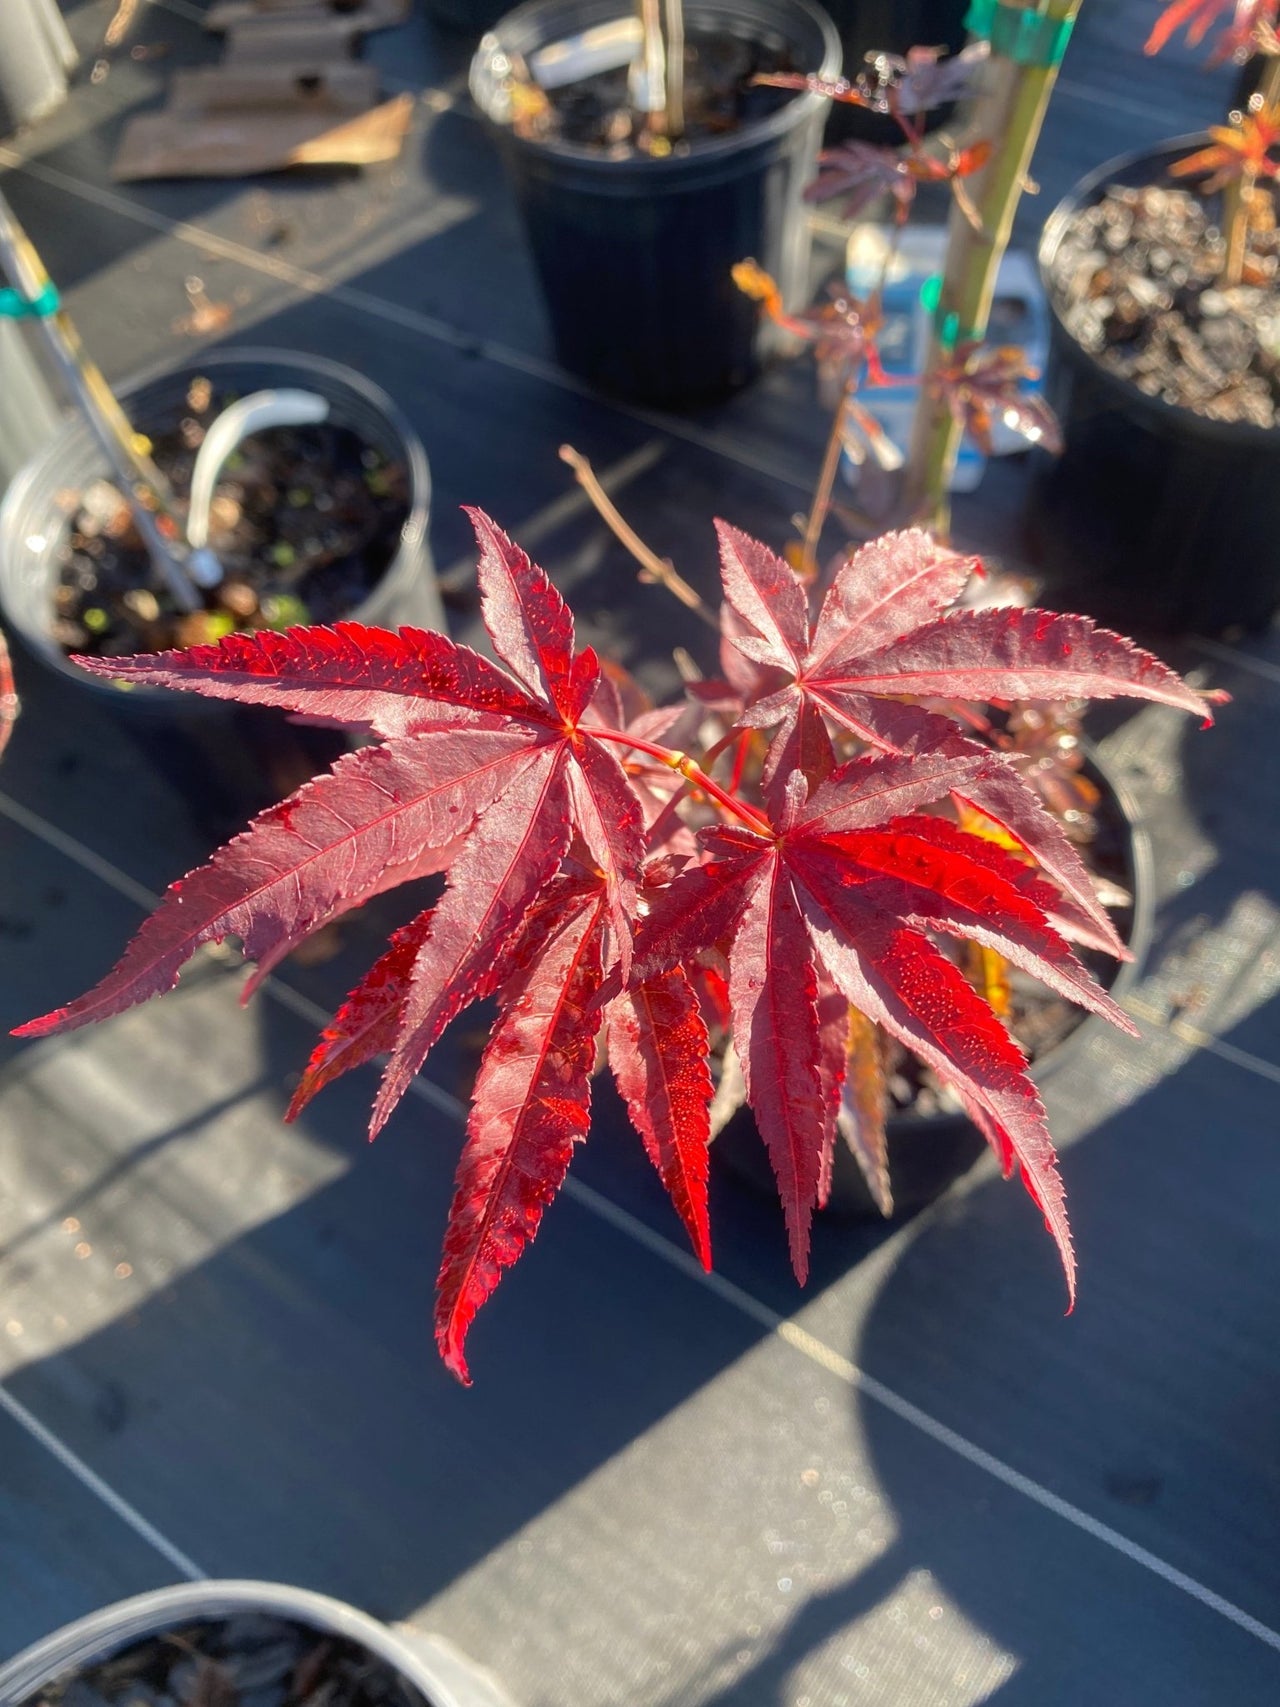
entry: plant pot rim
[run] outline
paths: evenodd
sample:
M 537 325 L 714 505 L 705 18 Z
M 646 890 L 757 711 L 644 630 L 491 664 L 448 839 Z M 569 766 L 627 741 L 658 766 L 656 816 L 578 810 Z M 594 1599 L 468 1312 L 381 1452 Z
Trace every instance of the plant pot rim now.
M 1085 350 L 1067 327 L 1058 308 L 1056 287 L 1051 270 L 1070 221 L 1083 206 L 1099 199 L 1102 191 L 1112 182 L 1123 183 L 1126 172 L 1167 155 L 1174 157 L 1190 153 L 1210 140 L 1208 132 L 1195 132 L 1114 156 L 1079 179 L 1046 220 L 1037 251 L 1039 275 L 1054 327 L 1082 358 L 1088 360 L 1131 405 L 1179 436 L 1198 436 L 1224 446 L 1259 447 L 1280 442 L 1280 426 L 1261 427 L 1253 423 L 1217 421 L 1189 408 L 1146 393 L 1131 380 L 1103 364 L 1093 352 Z
M 572 163 L 610 179 L 626 174 L 654 182 L 733 156 L 751 147 L 768 144 L 827 107 L 827 97 L 808 92 L 797 95 L 763 118 L 746 121 L 739 129 L 721 136 L 695 139 L 681 152 L 658 158 L 642 154 L 612 157 L 594 148 L 558 139 L 517 138 L 510 125 L 492 112 L 483 94 L 484 68 L 497 56 L 505 53 L 501 34 L 510 24 L 521 26 L 564 0 L 524 0 L 483 35 L 470 64 L 468 82 L 473 102 L 489 124 L 533 155 Z M 825 44 L 819 74 L 828 79 L 838 76 L 843 62 L 840 36 L 826 12 L 812 0 L 783 0 L 776 8 L 781 20 L 786 9 L 804 16 L 820 32 Z M 584 11 L 611 11 L 622 17 L 628 13 L 627 0 L 579 0 Z M 732 11 L 731 0 L 690 0 L 687 11 L 694 17 L 702 5 Z
M 1116 775 L 1110 764 L 1091 741 L 1081 741 L 1087 770 L 1092 770 L 1111 794 L 1125 822 L 1130 862 L 1132 894 L 1131 920 L 1125 945 L 1131 958 L 1118 963 L 1116 974 L 1107 988 L 1112 1000 L 1120 1002 L 1143 974 L 1154 936 L 1156 875 L 1153 847 L 1138 804 L 1129 789 Z M 1079 1024 L 1028 1070 L 1038 1084 L 1053 1075 L 1074 1054 L 1083 1036 L 1094 1030 L 1090 1023 L 1096 1017 L 1100 1027 L 1105 1021 L 1085 1011 Z
M 121 1600 L 66 1625 L 36 1641 L 0 1667 L 0 1707 L 19 1707 L 47 1682 L 66 1671 L 84 1669 L 177 1623 L 201 1620 L 215 1621 L 242 1613 L 261 1612 L 355 1641 L 389 1664 L 425 1695 L 431 1707 L 469 1707 L 468 1698 L 394 1631 L 362 1611 L 327 1595 L 290 1585 L 244 1579 L 211 1579 L 177 1584 Z M 493 1697 L 484 1692 L 485 1707 Z
M 126 405 L 137 393 L 171 378 L 195 377 L 233 367 L 248 366 L 293 370 L 301 384 L 320 377 L 355 392 L 369 407 L 382 416 L 400 445 L 409 476 L 409 509 L 400 533 L 399 547 L 361 605 L 349 612 L 349 620 L 361 620 L 361 611 L 392 576 L 417 553 L 426 537 L 431 495 L 430 467 L 420 436 L 392 398 L 362 373 L 330 358 L 299 350 L 253 345 L 227 345 L 181 360 L 157 359 L 112 388 Z M 82 416 L 69 409 L 53 438 L 21 467 L 0 501 L 0 550 L 6 549 L 33 491 L 48 479 L 50 464 L 73 443 L 93 440 L 93 430 Z M 55 642 L 39 648 L 42 661 L 65 679 L 109 704 L 131 703 L 158 706 L 197 701 L 197 696 L 141 684 L 131 685 L 126 691 L 110 679 L 94 676 L 73 666 Z M 23 626 L 12 624 L 30 650 L 32 643 Z M 216 702 L 199 700 L 201 706 L 213 706 Z

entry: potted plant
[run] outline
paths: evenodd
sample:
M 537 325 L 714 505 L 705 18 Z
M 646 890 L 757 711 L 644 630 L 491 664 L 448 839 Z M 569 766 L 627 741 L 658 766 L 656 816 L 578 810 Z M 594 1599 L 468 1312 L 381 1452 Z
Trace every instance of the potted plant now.
M 492 125 L 517 197 L 546 300 L 557 356 L 564 368 L 593 386 L 631 400 L 680 408 L 720 397 L 752 378 L 770 335 L 731 285 L 730 268 L 743 254 L 754 254 L 777 275 L 790 302 L 804 295 L 808 235 L 800 198 L 817 153 L 825 102 L 818 94 L 761 88 L 751 81 L 758 71 L 817 64 L 830 79 L 840 68 L 835 29 L 813 0 L 652 0 L 630 14 L 623 0 L 530 0 L 501 21 L 479 46 L 471 71 L 472 96 Z
M 1216 59 L 1257 55 L 1257 86 L 1245 106 L 1205 136 L 1180 138 L 1107 163 L 1078 184 L 1047 223 L 1039 257 L 1052 311 L 1053 354 L 1048 388 L 1064 425 L 1066 453 L 1038 482 L 1033 522 L 1036 546 L 1055 594 L 1125 626 L 1210 632 L 1264 627 L 1280 604 L 1280 568 L 1265 545 L 1280 525 L 1280 309 L 1274 184 L 1280 167 L 1280 51 L 1273 3 L 1237 7 L 1215 46 Z M 1155 52 L 1187 18 L 1196 41 L 1227 8 L 1225 0 L 1167 7 L 1147 46 Z
M 0 1666 L 0 1704 L 7 1707 L 60 1700 L 64 1690 L 96 1691 L 94 1698 L 114 1707 L 158 1695 L 174 1700 L 236 1701 L 251 1691 L 273 1691 L 272 1697 L 302 1707 L 321 1700 L 342 1707 L 375 1707 L 390 1700 L 427 1707 L 510 1707 L 498 1683 L 443 1640 L 406 1628 L 394 1629 L 335 1599 L 305 1589 L 251 1581 L 200 1581 L 163 1588 L 116 1603 L 59 1629 Z
M 104 1018 L 171 986 L 198 946 L 235 934 L 258 966 L 251 984 L 328 921 L 411 878 L 447 869 L 443 897 L 404 925 L 322 1035 L 289 1106 L 292 1116 L 339 1073 L 387 1054 L 370 1130 L 380 1130 L 449 1021 L 478 999 L 497 996 L 497 1021 L 479 1069 L 439 1276 L 436 1334 L 444 1362 L 466 1382 L 465 1339 L 476 1313 L 534 1234 L 590 1124 L 591 1080 L 600 1042 L 639 1133 L 704 1263 L 711 1261 L 706 1198 L 711 1028 L 732 1031 L 746 1095 L 776 1171 L 796 1274 L 807 1273 L 810 1216 L 828 1192 L 842 1089 L 860 1026 L 873 1021 L 932 1066 L 1039 1204 L 1075 1287 L 1063 1193 L 1039 1097 L 1002 1022 L 933 937 L 975 941 L 1128 1031 L 1133 1025 L 1072 952 L 1066 936 L 1125 953 L 1082 863 L 1011 761 L 923 701 L 1133 695 L 1211 716 L 1209 703 L 1154 658 L 1083 618 L 1009 609 L 951 611 L 972 565 L 916 529 L 887 535 L 844 561 L 816 611 L 803 578 L 763 545 L 720 523 L 728 665 L 740 684 L 733 736 L 693 756 L 682 705 L 639 709 L 589 649 L 576 650 L 572 615 L 549 579 L 485 515 L 474 511 L 483 615 L 499 664 L 430 632 L 339 625 L 227 636 L 215 644 L 138 658 L 80 660 L 91 673 L 330 719 L 378 736 L 268 812 L 171 891 L 95 990 L 19 1030 L 35 1037 Z M 758 729 L 771 731 L 758 779 L 742 760 Z
M 339 751 L 331 733 L 292 728 L 273 714 L 212 707 L 196 717 L 179 695 L 95 683 L 66 662 L 73 651 L 108 656 L 212 640 L 225 633 L 351 616 L 373 622 L 443 626 L 443 611 L 427 541 L 429 477 L 425 451 L 411 426 L 379 387 L 327 358 L 255 348 L 210 351 L 189 367 L 156 371 L 126 384 L 118 400 L 84 346 L 37 252 L 0 195 L 0 265 L 13 283 L 0 293 L 0 315 L 27 320 L 41 335 L 50 364 L 76 408 L 61 424 L 36 370 L 20 363 L 9 413 L 26 401 L 32 421 L 10 420 L 7 438 L 29 450 L 0 504 L 0 608 L 27 648 L 69 688 L 118 721 L 220 833 L 224 808 L 242 817 Z
M 861 501 L 863 531 L 896 519 L 922 524 L 944 539 L 949 527 L 948 494 L 962 436 L 968 431 L 987 452 L 997 422 L 1029 443 L 1059 448 L 1055 416 L 1025 384 L 1034 377 L 1020 349 L 985 346 L 985 339 L 999 272 L 1042 122 L 1079 7 L 1079 0 L 1056 0 L 1041 12 L 981 4 L 970 9 L 971 41 L 951 57 L 932 46 L 870 53 L 856 75 L 833 81 L 818 74 L 765 74 L 759 80 L 771 86 L 821 93 L 839 105 L 887 119 L 900 139 L 892 146 L 855 139 L 825 150 L 805 198 L 814 202 L 837 200 L 846 219 L 856 220 L 885 205 L 892 209 L 889 241 L 879 241 L 863 295 L 842 283 L 831 288 L 828 299 L 798 314 L 790 311 L 776 282 L 754 257 L 743 257 L 733 271 L 740 290 L 759 303 L 762 314 L 816 355 L 825 393 L 835 398 L 827 449 L 797 550 L 797 565 L 815 579 L 842 454 L 867 463 L 878 477 Z M 883 330 L 884 290 L 898 253 L 894 236 L 909 218 L 921 185 L 944 186 L 952 199 L 943 270 L 932 288 L 930 337 L 922 361 L 909 446 L 893 446 L 859 396 L 886 381 L 877 346 Z M 962 135 L 925 133 L 931 113 L 967 97 Z
M 260 431 L 233 451 L 213 491 L 211 543 L 221 552 L 225 575 L 183 604 L 160 577 L 96 435 L 82 416 L 70 416 L 13 480 L 0 506 L 0 611 L 26 650 L 54 673 L 95 718 L 106 718 L 173 783 L 206 833 L 217 835 L 337 755 L 348 738 L 323 727 L 301 727 L 267 710 L 199 705 L 159 688 L 130 689 L 88 677 L 69 663 L 70 654 L 88 649 L 104 657 L 264 626 L 343 618 L 440 627 L 444 620 L 427 534 L 430 488 L 426 454 L 413 427 L 378 386 L 334 361 L 293 352 L 247 347 L 206 353 L 188 365 L 141 376 L 119 388 L 123 405 L 147 439 L 175 498 L 175 516 L 185 518 L 196 448 L 229 401 L 283 386 L 322 399 L 328 415 L 322 424 Z
M 118 394 L 185 513 L 197 451 L 222 411 L 238 397 L 288 387 L 321 398 L 327 413 L 314 425 L 269 429 L 235 446 L 212 496 L 210 534 L 226 572 L 186 610 L 161 582 L 88 421 L 73 417 L 15 477 L 0 509 L 0 604 L 27 648 L 78 690 L 104 691 L 67 662 L 69 652 L 120 653 L 157 650 L 251 628 L 341 617 L 440 626 L 442 616 L 427 544 L 430 479 L 421 440 L 390 399 L 362 376 L 329 359 L 270 349 L 232 348 L 205 353 L 196 361 L 126 382 Z M 124 695 L 112 686 L 105 691 L 113 704 L 174 709 L 174 696 L 149 691 Z

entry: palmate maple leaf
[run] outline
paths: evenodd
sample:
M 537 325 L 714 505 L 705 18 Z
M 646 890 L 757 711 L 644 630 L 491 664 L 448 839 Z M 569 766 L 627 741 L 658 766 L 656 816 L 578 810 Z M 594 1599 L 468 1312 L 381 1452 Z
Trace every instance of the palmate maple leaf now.
M 608 725 L 583 723 L 602 676 L 592 651 L 575 652 L 572 616 L 544 574 L 485 517 L 475 511 L 483 614 L 503 668 L 437 634 L 408 630 L 393 634 L 356 625 L 231 637 L 214 646 L 130 659 L 82 661 L 98 673 L 269 705 L 369 729 L 385 739 L 344 757 L 171 888 L 110 973 L 86 996 L 20 1029 L 36 1036 L 106 1017 L 171 986 L 197 947 L 235 934 L 257 966 L 251 985 L 311 932 L 378 893 L 449 864 L 449 883 L 436 908 L 403 930 L 327 1030 L 292 1101 L 291 1115 L 337 1073 L 389 1051 L 371 1129 L 380 1130 L 449 1020 L 510 978 L 532 911 L 563 867 L 572 842 L 597 874 L 600 954 L 628 969 L 644 843 L 643 805 L 602 737 Z M 521 1127 L 524 1139 L 537 1143 L 537 1107 Z M 534 1081 L 529 1096 L 545 1111 L 544 1087 Z
M 972 223 L 975 217 L 960 182 L 983 168 L 992 156 L 992 145 L 983 139 L 961 149 L 951 149 L 944 155 L 929 152 L 915 141 L 903 151 L 853 139 L 821 152 L 818 175 L 804 190 L 805 199 L 816 203 L 842 196 L 842 214 L 851 220 L 883 194 L 894 198 L 896 222 L 906 221 L 920 183 L 948 184 Z
M 778 803 L 772 837 L 743 828 L 703 830 L 704 863 L 681 874 L 658 899 L 637 935 L 636 974 L 645 979 L 716 945 L 728 952 L 734 1035 L 748 1093 L 783 1199 L 793 1265 L 802 1281 L 807 1272 L 810 1218 L 825 1189 L 849 1045 L 848 1004 L 900 1039 L 979 1108 L 1021 1170 L 1057 1242 L 1072 1293 L 1074 1270 L 1062 1192 L 1041 1105 L 1018 1048 L 997 1018 L 925 932 L 930 929 L 987 943 L 1056 990 L 1130 1031 L 1135 1029 L 1047 922 L 1040 905 L 1046 886 L 1016 859 L 940 820 L 910 810 L 946 796 L 949 776 L 940 768 L 925 776 L 914 758 L 859 757 L 835 769 L 811 796 L 801 772 L 791 771 Z M 839 1008 L 823 1013 L 823 996 L 834 989 L 846 1010 L 842 1028 Z M 886 820 L 885 800 L 905 809 Z
M 841 197 L 843 217 L 854 219 L 883 195 L 891 195 L 895 204 L 895 217 L 901 223 L 907 218 L 918 187 L 918 180 L 908 172 L 904 157 L 897 148 L 853 140 L 823 151 L 819 158 L 818 176 L 805 188 L 805 200 L 818 203 Z
M 453 877 L 431 932 L 431 966 L 441 980 L 468 989 L 503 931 L 504 907 L 519 920 L 542 885 L 557 871 L 575 826 L 608 879 L 618 952 L 628 959 L 642 841 L 642 813 L 618 761 L 599 743 L 577 729 L 601 676 L 591 649 L 574 654 L 572 617 L 546 578 L 487 518 L 475 511 L 484 617 L 508 671 L 438 634 L 406 629 L 397 634 L 355 625 L 231 636 L 215 645 L 133 658 L 79 660 L 95 673 L 292 710 L 373 731 L 387 739 L 349 755 L 282 804 L 267 811 L 210 862 L 173 887 L 107 980 L 58 1015 L 65 1025 L 98 1019 L 173 985 L 181 966 L 200 945 L 236 933 L 262 973 L 322 924 L 405 880 L 440 869 L 440 855 L 451 854 Z M 401 1091 L 415 1070 L 402 1051 L 392 1078 Z M 447 940 L 462 956 L 447 967 L 440 960 Z M 456 842 L 479 819 L 487 833 Z M 425 1002 L 426 971 L 419 967 L 414 980 Z
M 1209 127 L 1208 134 L 1213 140 L 1209 145 L 1177 160 L 1169 168 L 1170 176 L 1181 177 L 1209 174 L 1200 188 L 1203 193 L 1212 194 L 1231 182 L 1246 179 L 1280 177 L 1280 160 L 1273 158 L 1272 151 L 1280 146 L 1280 102 L 1267 106 L 1252 107 L 1240 116 L 1238 124 Z
M 244 636 L 156 657 L 81 661 L 95 672 L 323 717 L 377 737 L 279 804 L 171 889 L 94 991 L 18 1030 L 35 1037 L 103 1018 L 170 987 L 199 945 L 236 935 L 256 965 L 250 988 L 311 932 L 371 897 L 429 872 L 448 872 L 442 896 L 400 929 L 321 1035 L 287 1111 L 290 1118 L 338 1074 L 385 1056 L 371 1127 L 380 1130 L 446 1026 L 473 1001 L 493 996 L 498 1016 L 480 1065 L 439 1270 L 435 1336 L 446 1364 L 466 1382 L 465 1339 L 476 1313 L 536 1232 L 590 1123 L 591 1075 L 602 1054 L 700 1260 L 710 1265 L 706 1164 L 713 1092 L 708 1025 L 731 1021 L 746 1090 L 779 1178 L 796 1273 L 806 1272 L 809 1216 L 830 1187 L 832 1146 L 874 1078 L 865 1024 L 884 1026 L 955 1087 L 1008 1170 L 1019 1165 L 1073 1273 L 1061 1190 L 1039 1102 L 1006 1029 L 932 940 L 950 935 L 992 950 L 1119 1025 L 1129 1023 L 1079 964 L 1051 920 L 1061 917 L 1087 940 L 1109 940 L 1075 856 L 1010 765 L 939 716 L 883 696 L 1037 695 L 1051 676 L 1067 692 L 1134 692 L 1203 711 L 1205 703 L 1154 660 L 1077 618 L 995 612 L 1000 628 L 942 615 L 969 567 L 918 535 L 894 536 L 843 566 L 812 626 L 802 583 L 766 547 L 724 528 L 726 703 L 746 707 L 744 729 L 777 723 L 761 805 L 723 787 L 683 753 L 667 747 L 683 708 L 647 708 L 576 645 L 572 615 L 546 577 L 488 518 L 475 511 L 482 612 L 499 663 L 435 634 L 342 625 Z M 1043 876 L 1013 852 L 921 810 L 952 793 L 967 801 L 1041 861 Z M 853 729 L 880 751 L 838 765 L 830 728 Z M 887 1194 L 882 1140 L 865 1133 L 866 1161 Z M 697 790 L 700 833 L 677 812 Z
M 742 706 L 742 723 L 775 731 L 765 777 L 774 786 L 798 766 L 810 775 L 831 761 L 829 725 L 852 732 L 877 749 L 910 756 L 914 777 L 949 776 L 948 793 L 983 812 L 1030 854 L 1060 892 L 1052 912 L 1057 925 L 1083 944 L 1126 956 L 1076 851 L 1011 764 L 942 715 L 902 701 L 911 698 L 986 702 L 1133 697 L 1163 702 L 1213 720 L 1209 702 L 1155 657 L 1085 617 L 1033 609 L 951 610 L 977 562 L 941 547 L 917 528 L 890 534 L 861 547 L 840 566 L 812 623 L 806 586 L 782 558 L 727 524 L 719 524 L 725 599 L 749 632 L 732 643 L 753 663 L 786 673 L 787 684 Z M 886 797 L 886 814 L 904 810 Z
M 987 456 L 994 453 L 992 434 L 997 421 L 1029 443 L 1059 455 L 1063 447 L 1059 425 L 1044 396 L 1024 390 L 1022 382 L 1038 378 L 1038 372 L 1027 363 L 1025 352 L 1016 346 L 985 347 L 959 344 L 950 359 L 931 370 L 927 389 L 944 400 L 952 415 Z
M 1276 0 L 1172 0 L 1162 10 L 1144 46 L 1144 52 L 1150 56 L 1161 51 L 1176 32 L 1185 26 L 1189 43 L 1195 47 L 1226 12 L 1232 13 L 1231 20 L 1222 27 L 1209 62 L 1215 64 L 1232 58 L 1241 62 L 1252 53 L 1263 52 L 1274 54 L 1280 49 L 1276 34 L 1280 3 Z

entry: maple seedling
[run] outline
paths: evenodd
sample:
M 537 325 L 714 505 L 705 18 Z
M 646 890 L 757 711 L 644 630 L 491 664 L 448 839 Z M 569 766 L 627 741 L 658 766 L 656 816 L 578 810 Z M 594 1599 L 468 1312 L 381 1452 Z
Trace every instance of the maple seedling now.
M 1148 55 L 1159 53 L 1178 30 L 1185 28 L 1191 45 L 1199 45 L 1212 27 L 1221 24 L 1209 63 L 1231 60 L 1241 64 L 1256 54 L 1262 61 L 1260 84 L 1243 109 L 1230 112 L 1227 125 L 1208 127 L 1208 143 L 1177 161 L 1170 169 L 1174 178 L 1201 177 L 1200 194 L 1222 193 L 1221 225 L 1225 238 L 1220 278 L 1225 287 L 1266 282 L 1262 277 L 1249 277 L 1248 239 L 1256 227 L 1268 232 L 1274 226 L 1275 214 L 1271 190 L 1280 174 L 1280 162 L 1275 156 L 1280 144 L 1280 36 L 1276 32 L 1280 0 L 1173 0 L 1162 11 L 1143 48 Z
M 834 80 L 803 73 L 773 73 L 755 79 L 772 86 L 808 91 L 894 119 L 903 140 L 895 148 L 854 139 L 822 152 L 817 175 L 804 191 L 808 201 L 840 200 L 845 219 L 855 219 L 886 198 L 894 208 L 889 240 L 883 243 L 879 275 L 859 300 L 838 286 L 829 301 L 800 314 L 787 313 L 777 284 L 751 260 L 734 268 L 734 280 L 776 324 L 812 347 L 826 391 L 837 396 L 827 447 L 794 562 L 808 579 L 820 575 L 819 549 L 842 452 L 861 467 L 858 525 L 870 533 L 897 521 L 924 521 L 942 536 L 946 533 L 946 493 L 961 434 L 967 430 L 986 454 L 994 454 L 993 423 L 1045 449 L 1061 449 L 1056 426 L 1046 404 L 1027 393 L 1023 382 L 1035 377 L 1015 349 L 982 347 L 996 276 L 1044 105 L 1031 83 L 1046 94 L 1054 71 L 995 52 L 987 40 L 976 39 L 954 56 L 932 47 L 914 47 L 905 55 L 870 52 L 856 76 Z M 896 444 L 856 392 L 887 383 L 877 345 L 884 328 L 883 295 L 897 261 L 900 234 L 921 185 L 947 185 L 955 208 L 923 372 L 913 381 L 898 373 L 895 384 L 916 384 L 920 392 L 909 447 Z M 925 134 L 925 117 L 939 106 L 976 95 L 974 123 L 960 142 Z M 1060 0 L 1071 11 L 1079 0 Z
M 1210 59 L 1211 65 L 1230 60 L 1240 64 L 1256 53 L 1274 56 L 1280 49 L 1277 33 L 1278 11 L 1277 0 L 1172 0 L 1162 10 L 1144 46 L 1144 52 L 1150 55 L 1160 52 L 1178 30 L 1186 28 L 1188 43 L 1199 46 L 1211 28 L 1222 23 Z M 1222 22 L 1227 13 L 1231 14 L 1230 21 Z
M 697 705 L 636 709 L 590 648 L 576 650 L 573 615 L 544 573 L 483 514 L 475 511 L 482 613 L 498 663 L 437 633 L 340 625 L 228 636 L 217 644 L 141 657 L 79 660 L 94 673 L 321 717 L 377 737 L 302 787 L 170 889 L 114 967 L 89 994 L 18 1029 L 32 1038 L 105 1018 L 173 985 L 197 947 L 235 934 L 256 966 L 245 994 L 307 936 L 374 896 L 425 873 L 448 872 L 440 901 L 404 925 L 322 1034 L 288 1108 L 290 1118 L 338 1074 L 385 1055 L 370 1131 L 383 1127 L 449 1022 L 476 1000 L 496 996 L 497 1016 L 478 1071 L 438 1278 L 436 1337 L 447 1367 L 468 1382 L 464 1343 L 474 1315 L 534 1234 L 588 1128 L 599 1041 L 636 1128 L 704 1265 L 711 1261 L 707 1200 L 713 1033 L 732 1035 L 746 1096 L 776 1172 L 796 1276 L 806 1277 L 811 1217 L 828 1192 L 843 1081 L 872 1021 L 919 1056 L 960 1098 L 1010 1174 L 1016 1166 L 1046 1219 L 1074 1296 L 1074 1266 L 1064 1198 L 1043 1108 L 1017 1043 L 937 940 L 976 942 L 1129 1032 L 1131 1022 L 1078 960 L 1067 939 L 1125 954 L 1076 850 L 1010 760 L 919 701 L 1136 696 L 1210 716 L 1209 703 L 1160 661 L 1084 618 L 1024 609 L 953 610 L 973 563 L 913 530 L 887 535 L 847 557 L 815 611 L 807 584 L 767 547 L 720 523 L 725 682 L 698 686 L 729 709 L 735 737 L 699 759 L 664 741 L 700 724 Z M 767 730 L 767 758 L 753 773 L 741 759 Z M 1000 828 L 1000 841 L 966 831 L 962 814 Z
M 901 149 L 852 140 L 822 152 L 818 177 L 806 190 L 806 200 L 819 201 L 842 196 L 844 217 L 854 219 L 879 197 L 887 194 L 894 200 L 896 220 L 906 221 L 920 183 L 949 184 L 967 218 L 978 219 L 964 192 L 961 180 L 979 170 L 991 156 L 991 144 L 984 139 L 962 148 L 946 145 L 939 154 L 928 151 L 920 121 L 925 113 L 968 94 L 971 79 L 988 57 L 989 44 L 976 40 L 958 54 L 944 58 L 938 48 L 921 46 L 910 49 L 905 57 L 877 51 L 866 56 L 862 70 L 853 78 L 830 80 L 814 74 L 774 73 L 756 76 L 756 83 L 811 93 L 894 118 L 905 140 Z

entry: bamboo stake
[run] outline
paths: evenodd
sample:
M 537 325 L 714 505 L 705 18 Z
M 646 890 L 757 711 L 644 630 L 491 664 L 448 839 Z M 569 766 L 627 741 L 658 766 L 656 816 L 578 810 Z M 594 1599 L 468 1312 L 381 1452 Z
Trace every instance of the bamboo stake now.
M 940 321 L 952 316 L 965 337 L 979 338 L 985 334 L 1001 260 L 1008 245 L 1015 213 L 1058 71 L 1058 65 L 1026 65 L 994 52 L 988 69 L 989 87 L 976 103 L 974 133 L 997 144 L 991 160 L 970 180 L 969 192 L 980 222 L 977 228 L 958 205 L 951 210 L 947 256 L 938 311 Z M 925 384 L 916 410 L 905 487 L 908 514 L 945 536 L 949 524 L 948 488 L 962 432 L 943 399 L 931 398 Z M 1050 0 L 1028 9 L 1048 22 L 1069 25 L 1076 17 L 1082 0 Z M 930 373 L 951 354 L 934 327 L 924 371 Z
M 683 0 L 663 0 L 663 20 L 665 40 L 666 112 L 666 133 L 669 138 L 678 138 L 683 134 L 685 127 L 684 92 L 684 72 L 685 38 L 683 12 Z
M 166 480 L 150 459 L 97 366 L 88 355 L 66 310 L 60 307 L 53 313 L 35 317 L 60 374 L 101 444 L 153 564 L 180 609 L 193 612 L 203 603 L 186 571 L 155 524 L 157 512 L 171 520 L 180 539 L 183 527 Z M 0 194 L 0 265 L 18 290 L 33 303 L 55 288 L 43 263 L 4 197 Z

